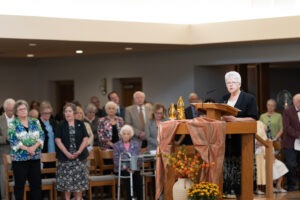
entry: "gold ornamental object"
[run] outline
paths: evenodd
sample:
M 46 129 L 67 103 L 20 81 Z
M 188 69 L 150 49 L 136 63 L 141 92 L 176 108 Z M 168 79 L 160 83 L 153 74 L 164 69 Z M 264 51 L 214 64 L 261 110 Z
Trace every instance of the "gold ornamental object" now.
M 177 119 L 180 120 L 186 119 L 184 109 L 184 102 L 182 98 L 182 96 L 180 96 L 177 103 L 177 112 L 178 114 Z
M 169 111 L 169 119 L 172 120 L 176 120 L 176 110 L 174 104 L 175 103 L 172 103 L 170 108 Z

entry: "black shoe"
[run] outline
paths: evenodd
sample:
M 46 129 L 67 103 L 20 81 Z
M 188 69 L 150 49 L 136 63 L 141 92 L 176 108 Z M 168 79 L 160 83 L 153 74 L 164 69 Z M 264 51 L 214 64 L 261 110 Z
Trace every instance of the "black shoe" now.
M 299 190 L 295 187 L 290 187 L 286 190 L 291 191 L 296 191 Z

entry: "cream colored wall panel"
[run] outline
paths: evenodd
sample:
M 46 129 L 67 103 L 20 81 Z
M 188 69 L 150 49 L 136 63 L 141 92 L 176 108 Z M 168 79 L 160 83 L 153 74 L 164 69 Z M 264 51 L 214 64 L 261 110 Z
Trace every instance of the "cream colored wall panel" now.
M 127 22 L 104 21 L 88 20 L 67 19 L 51 18 L 19 16 L 10 16 L 0 15 L 0 21 L 1 27 L 0 38 L 40 39 L 59 40 L 87 41 L 110 42 L 141 43 L 168 44 L 184 44 L 188 43 L 188 36 L 186 31 L 187 27 L 186 25 L 165 24 L 149 23 Z

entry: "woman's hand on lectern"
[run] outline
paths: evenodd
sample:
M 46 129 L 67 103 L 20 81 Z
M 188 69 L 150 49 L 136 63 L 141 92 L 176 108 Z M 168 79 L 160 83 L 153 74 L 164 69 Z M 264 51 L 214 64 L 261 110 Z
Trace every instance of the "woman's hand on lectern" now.
M 231 115 L 225 115 L 223 117 L 222 115 L 222 119 L 225 121 L 230 122 L 238 121 L 238 118 L 235 117 Z

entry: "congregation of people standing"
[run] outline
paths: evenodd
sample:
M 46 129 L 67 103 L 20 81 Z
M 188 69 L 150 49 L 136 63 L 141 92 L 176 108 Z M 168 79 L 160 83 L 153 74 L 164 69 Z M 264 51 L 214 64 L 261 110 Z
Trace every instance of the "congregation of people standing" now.
M 26 180 L 30 183 L 32 199 L 42 199 L 41 184 L 41 154 L 56 152 L 57 158 L 56 189 L 64 193 L 64 199 L 71 199 L 72 195 L 77 199 L 81 199 L 84 193 L 88 188 L 88 165 L 87 158 L 91 150 L 96 147 L 103 151 L 114 151 L 114 159 L 110 162 L 115 166 L 114 170 L 117 174 L 119 155 L 123 152 L 129 152 L 135 155 L 155 150 L 157 146 L 157 135 L 160 124 L 169 119 L 164 105 L 158 102 L 152 102 L 146 99 L 146 94 L 141 91 L 134 92 L 132 96 L 132 105 L 123 106 L 120 101 L 120 96 L 115 90 L 107 94 L 108 101 L 101 106 L 99 98 L 95 96 L 90 97 L 88 106 L 83 106 L 77 100 L 64 105 L 61 118 L 54 118 L 55 111 L 49 101 L 40 102 L 33 100 L 30 107 L 27 102 L 23 100 L 16 101 L 10 98 L 5 100 L 3 104 L 4 113 L 0 117 L 0 154 L 10 153 L 12 161 L 12 168 L 15 178 L 14 195 L 17 200 L 22 199 Z M 259 118 L 266 134 L 266 139 L 272 140 L 274 144 L 282 145 L 282 149 L 276 150 L 284 153 L 284 158 L 275 162 L 287 168 L 284 174 L 276 177 L 276 187 L 273 191 L 282 192 L 298 190 L 298 172 L 300 153 L 295 147 L 295 143 L 300 142 L 300 94 L 296 94 L 293 98 L 293 104 L 283 111 L 276 111 L 276 103 L 275 99 L 269 99 L 266 105 L 267 111 L 261 114 Z M 255 96 L 242 90 L 242 82 L 240 74 L 234 70 L 225 74 L 225 83 L 228 93 L 222 97 L 220 102 L 239 109 L 237 116 L 223 115 L 222 120 L 229 122 L 235 122 L 254 121 L 258 119 L 258 108 Z M 241 140 L 239 136 L 227 135 L 224 168 L 224 192 L 228 198 L 235 197 L 240 193 L 240 172 Z M 185 109 L 186 119 L 192 119 L 206 114 L 194 108 L 193 103 L 201 102 L 195 92 L 191 92 L 187 97 L 190 103 Z M 134 186 L 135 194 L 138 199 L 142 199 L 141 188 L 141 178 L 138 169 L 134 176 L 135 182 Z M 180 137 L 173 144 L 177 145 L 192 144 L 191 139 Z M 1 197 L 5 198 L 4 176 L 0 176 Z M 128 166 L 120 172 L 127 175 L 130 170 Z M 263 189 L 257 187 L 259 194 L 263 194 Z M 286 185 L 282 185 L 284 177 L 286 177 Z M 1 159 L 1 172 L 3 174 L 3 164 Z M 128 189 L 128 182 L 125 181 L 126 189 Z M 264 181 L 257 183 L 263 185 Z M 260 156 L 264 160 L 264 155 Z

